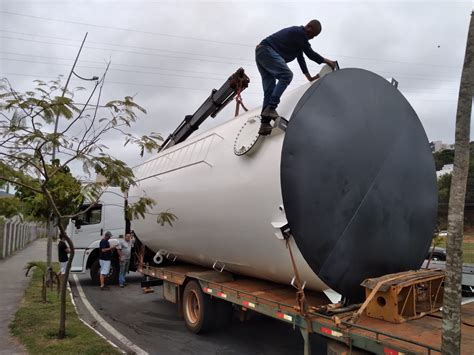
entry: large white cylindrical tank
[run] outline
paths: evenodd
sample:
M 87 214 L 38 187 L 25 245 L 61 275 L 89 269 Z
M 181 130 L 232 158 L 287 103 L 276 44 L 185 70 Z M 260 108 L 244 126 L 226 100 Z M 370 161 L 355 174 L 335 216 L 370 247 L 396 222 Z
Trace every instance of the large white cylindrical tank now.
M 278 108 L 279 114 L 289 120 L 288 129 L 274 128 L 272 135 L 260 138 L 250 151 L 246 152 L 258 136 L 260 108 L 248 112 L 165 150 L 134 169 L 138 184 L 129 191 L 130 200 L 143 196 L 153 198 L 157 204 L 145 219 L 132 221 L 132 227 L 143 242 L 154 251 L 165 250 L 179 260 L 210 267 L 214 265 L 227 271 L 287 284 L 291 282 L 294 273 L 286 243 L 281 237 L 280 228 L 288 222 L 293 236 L 290 241 L 298 270 L 308 289 L 323 290 L 330 288 L 347 295 L 353 296 L 360 293 L 350 291 L 366 277 L 419 266 L 430 241 L 433 218 L 433 182 L 431 178 L 428 142 L 418 119 L 398 90 L 374 74 L 359 69 L 348 69 L 335 72 L 314 83 L 309 83 L 285 94 Z M 425 200 L 414 210 L 407 210 L 406 204 L 393 200 L 393 189 L 397 189 L 400 178 L 411 186 L 402 195 L 409 194 L 412 206 L 415 198 Z M 167 209 L 179 217 L 172 227 L 156 224 L 156 214 Z M 422 153 L 413 153 L 415 161 L 400 165 L 397 157 L 405 144 Z M 402 176 L 385 179 L 396 183 L 386 186 L 377 183 L 387 167 L 395 165 Z M 407 135 L 397 131 L 400 126 L 423 133 L 404 141 L 379 138 L 388 132 L 387 137 Z M 365 206 L 372 195 L 377 204 L 388 196 L 380 212 L 377 207 Z M 380 117 L 379 111 L 385 109 L 398 112 L 398 116 Z M 421 175 L 413 171 L 413 163 L 420 167 L 420 161 L 427 167 Z M 349 156 L 353 149 L 362 149 L 360 158 Z M 388 256 L 388 248 L 398 255 L 407 249 L 399 259 Z M 410 222 L 426 225 L 422 229 L 410 228 Z M 347 100 L 355 100 L 361 106 L 354 110 Z M 427 191 L 420 192 L 420 185 L 429 185 Z M 385 119 L 390 120 L 388 129 L 381 122 Z M 352 139 L 357 145 L 352 148 L 347 141 Z M 340 176 L 346 171 L 356 177 Z M 360 169 L 367 169 L 367 176 L 359 173 Z M 369 253 L 361 252 L 364 243 Z M 387 152 L 378 156 L 374 150 Z M 386 95 L 394 98 L 385 102 Z M 373 161 L 367 154 L 375 154 Z

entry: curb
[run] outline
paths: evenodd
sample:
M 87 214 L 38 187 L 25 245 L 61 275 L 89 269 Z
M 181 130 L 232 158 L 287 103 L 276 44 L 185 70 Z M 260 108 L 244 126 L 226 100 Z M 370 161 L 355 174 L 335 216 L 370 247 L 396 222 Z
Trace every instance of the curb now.
M 126 348 L 131 350 L 131 353 L 139 355 L 149 355 L 149 353 L 142 349 L 127 338 L 118 331 L 109 323 L 102 318 L 97 312 L 87 299 L 86 295 L 85 295 L 77 275 L 72 275 L 78 292 L 78 296 L 81 300 L 83 304 L 98 324 L 107 329 L 109 334 L 110 334 L 117 340 Z M 115 347 L 123 351 L 123 350 L 111 341 L 103 334 L 88 324 L 84 320 L 79 317 L 81 321 L 85 323 L 97 333 L 104 338 Z M 130 351 L 127 351 L 123 353 L 130 353 Z M 76 312 L 77 314 L 77 307 Z
M 70 298 L 75 310 L 77 316 L 80 321 L 102 338 L 113 347 L 120 351 L 123 355 L 128 353 L 122 349 L 110 340 L 108 339 L 101 333 L 96 329 L 86 322 L 79 314 L 79 312 L 75 301 L 73 296 L 71 286 L 70 288 L 70 283 L 68 280 L 67 285 L 67 289 L 69 293 Z

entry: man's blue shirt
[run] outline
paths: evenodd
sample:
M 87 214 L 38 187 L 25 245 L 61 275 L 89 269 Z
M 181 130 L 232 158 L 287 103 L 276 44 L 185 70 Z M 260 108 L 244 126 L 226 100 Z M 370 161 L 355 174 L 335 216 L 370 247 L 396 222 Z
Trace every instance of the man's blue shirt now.
M 108 240 L 102 239 L 101 239 L 99 247 L 100 249 L 100 259 L 103 260 L 111 260 L 112 256 L 112 252 L 111 250 L 104 252 L 102 252 L 102 249 L 110 248 L 110 244 Z
M 312 50 L 303 26 L 293 26 L 281 30 L 269 36 L 262 41 L 262 45 L 268 45 L 274 49 L 287 63 L 293 61 L 296 57 L 303 73 L 307 75 L 308 71 L 307 66 L 304 58 L 303 53 L 310 59 L 320 64 L 324 62 L 324 58 L 320 55 Z

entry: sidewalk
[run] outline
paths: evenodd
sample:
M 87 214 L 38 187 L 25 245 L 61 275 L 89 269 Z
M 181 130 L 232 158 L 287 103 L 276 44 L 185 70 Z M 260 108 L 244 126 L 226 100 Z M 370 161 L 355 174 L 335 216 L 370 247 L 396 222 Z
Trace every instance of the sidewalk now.
M 27 354 L 26 350 L 19 344 L 17 340 L 10 335 L 9 328 L 10 323 L 24 294 L 25 290 L 30 278 L 26 278 L 24 267 L 28 261 L 35 261 L 46 260 L 46 252 L 47 240 L 43 238 L 35 241 L 22 250 L 18 251 L 13 255 L 4 260 L 0 260 L 0 342 L 1 346 L 0 350 L 0 354 Z M 57 259 L 56 251 L 53 243 L 53 261 Z

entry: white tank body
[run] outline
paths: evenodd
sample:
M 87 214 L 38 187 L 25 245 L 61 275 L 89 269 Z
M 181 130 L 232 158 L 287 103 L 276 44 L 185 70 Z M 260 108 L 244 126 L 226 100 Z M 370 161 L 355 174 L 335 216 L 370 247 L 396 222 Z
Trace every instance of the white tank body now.
M 219 266 L 225 265 L 225 270 L 286 284 L 290 283 L 294 275 L 290 257 L 285 240 L 278 238 L 275 233 L 286 221 L 280 187 L 280 164 L 282 144 L 284 137 L 283 131 L 276 129 L 273 135 L 264 138 L 251 154 L 238 156 L 234 152 L 234 142 L 241 128 L 250 119 L 257 118 L 252 129 L 256 135 L 260 123 L 258 117 L 261 107 L 243 114 L 166 150 L 136 168 L 135 173 L 139 180 L 138 186 L 131 189 L 129 197 L 133 201 L 134 196 L 143 196 L 143 192 L 157 202 L 152 213 L 156 214 L 168 209 L 179 217 L 172 227 L 157 225 L 155 215 L 149 215 L 143 220 L 133 220 L 132 225 L 140 239 L 154 251 L 164 249 L 184 261 L 210 267 L 217 261 Z M 307 287 L 319 290 L 328 288 L 310 268 L 292 239 L 291 246 L 301 278 L 307 282 Z M 280 116 L 288 117 L 309 85 L 309 83 L 286 94 L 279 107 Z
M 306 84 L 284 95 L 278 109 L 279 114 L 290 121 L 287 132 L 276 128 L 270 136 L 262 137 L 247 154 L 238 155 L 239 143 L 251 141 L 258 134 L 260 108 L 250 111 L 165 150 L 133 169 L 139 184 L 129 190 L 129 200 L 144 196 L 155 199 L 156 205 L 146 219 L 132 220 L 132 227 L 143 242 L 154 251 L 165 250 L 180 260 L 208 267 L 217 266 L 231 272 L 287 284 L 291 282 L 294 272 L 286 242 L 278 233 L 289 217 L 291 230 L 298 232 L 290 241 L 297 268 L 308 289 L 317 290 L 333 289 L 346 295 L 368 276 L 416 267 L 423 259 L 431 237 L 431 221 L 435 220 L 432 205 L 436 203 L 431 192 L 436 190 L 436 181 L 431 172 L 432 158 L 424 132 L 415 114 L 416 122 L 411 116 L 410 106 L 399 92 L 383 79 L 372 73 L 358 69 L 344 70 L 329 75 L 316 82 Z M 302 208 L 293 205 L 285 211 L 284 202 L 289 201 L 282 185 L 284 164 L 293 159 L 294 146 L 300 141 L 304 144 L 336 144 L 331 151 L 340 154 L 339 146 L 346 151 L 326 163 L 323 171 L 311 160 L 320 147 L 310 148 L 302 156 L 310 162 L 301 164 L 293 171 L 305 177 L 302 193 L 295 191 L 296 201 L 305 200 Z M 392 160 L 411 189 L 404 199 L 394 200 L 392 191 L 405 182 L 393 174 L 384 175 Z M 420 151 L 420 161 L 414 152 L 411 163 L 395 159 L 412 141 L 421 142 L 412 151 Z M 392 113 L 400 107 L 400 118 L 391 118 L 387 126 L 381 124 L 380 112 L 384 112 L 386 96 L 393 100 L 387 103 Z M 168 210 L 179 218 L 172 226 L 160 226 L 156 221 L 157 213 Z M 359 138 L 360 162 L 351 157 L 346 168 L 339 168 L 354 148 L 346 141 Z M 344 106 L 346 99 L 355 101 L 354 94 L 365 100 L 357 109 L 366 111 L 354 114 Z M 316 128 L 314 132 L 297 131 L 297 122 L 320 124 L 319 120 L 327 125 Z M 324 210 L 318 203 L 331 204 L 332 195 L 336 197 L 341 194 L 340 202 L 330 208 L 335 211 L 323 218 Z M 312 117 L 292 121 L 300 113 L 317 112 L 321 106 L 323 111 Z M 422 165 L 427 160 L 426 178 L 409 164 Z M 358 85 L 375 86 L 377 90 L 367 90 L 368 94 L 357 92 Z M 412 140 L 402 128 L 406 121 L 410 132 L 422 132 Z M 345 133 L 340 127 L 355 125 L 352 129 L 358 136 Z M 358 164 L 367 164 L 367 177 L 359 173 Z M 420 232 L 413 227 L 418 218 L 426 227 Z M 410 198 L 426 201 L 419 208 Z M 429 186 L 431 190 L 421 197 L 422 186 Z M 351 231 L 354 225 L 368 231 L 366 235 L 358 230 Z M 305 213 L 315 206 L 322 209 L 317 212 Z M 285 135 L 294 142 L 284 146 Z M 335 87 L 342 93 L 338 97 L 333 92 Z M 338 175 L 331 179 L 330 173 L 337 170 Z M 306 190 L 313 195 L 305 201 Z M 354 176 L 342 176 L 347 170 Z M 315 230 L 323 224 L 326 230 Z M 322 104 L 317 101 L 327 94 Z M 384 133 L 388 137 L 378 142 Z M 353 275 L 353 267 L 357 268 L 357 275 Z M 287 158 L 283 162 L 282 149 Z M 305 218 L 304 226 L 298 218 Z M 377 203 L 383 203 L 384 208 L 379 208 Z M 380 110 L 372 113 L 373 106 Z M 333 109 L 343 113 L 331 113 Z M 375 207 L 365 205 L 373 202 Z M 385 188 L 386 181 L 392 184 Z M 354 297 L 361 296 L 358 290 Z M 397 140 L 398 135 L 405 141 Z

